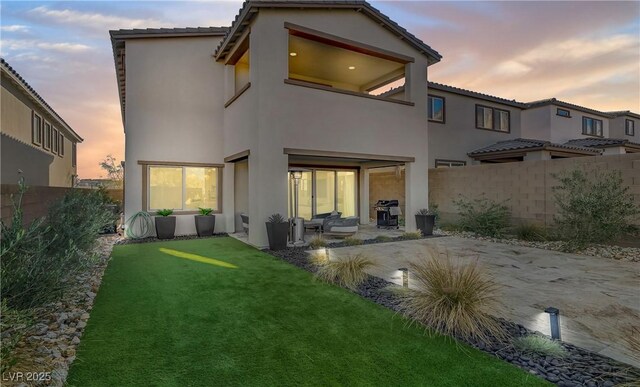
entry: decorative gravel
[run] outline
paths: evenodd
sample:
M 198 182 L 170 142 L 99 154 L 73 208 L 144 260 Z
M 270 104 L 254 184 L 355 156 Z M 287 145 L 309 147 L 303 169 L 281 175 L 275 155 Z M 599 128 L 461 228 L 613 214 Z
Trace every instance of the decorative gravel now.
M 433 233 L 443 236 L 454 236 L 471 239 L 500 243 L 518 246 L 531 247 L 557 251 L 565 251 L 564 246 L 566 245 L 561 241 L 545 241 L 541 242 L 520 240 L 515 238 L 497 238 L 481 236 L 471 232 L 446 231 L 438 230 Z M 611 245 L 592 245 L 583 249 L 574 252 L 573 253 L 591 256 L 601 257 L 630 262 L 640 262 L 640 248 L 628 247 L 623 247 Z
M 117 245 L 136 244 L 140 243 L 161 242 L 181 240 L 201 239 L 212 238 L 226 237 L 229 235 L 226 233 L 215 233 L 211 236 L 200 237 L 196 235 L 186 235 L 176 236 L 172 239 L 159 239 L 156 237 L 149 237 L 137 239 L 120 237 L 115 243 Z
M 456 338 L 480 350 L 493 355 L 526 370 L 532 374 L 563 387 L 581 386 L 596 387 L 609 387 L 625 383 L 640 383 L 640 369 L 631 366 L 612 359 L 563 342 L 561 344 L 567 352 L 567 357 L 557 358 L 524 353 L 515 348 L 509 341 L 504 341 L 494 338 L 494 342 L 487 344 L 473 340 L 467 341 Z M 357 289 L 356 293 L 363 297 L 395 311 L 401 314 L 400 299 L 388 289 L 399 286 L 378 277 L 369 276 L 368 280 Z M 295 266 L 313 273 L 318 269 L 309 261 L 307 248 L 302 247 L 276 251 L 264 250 L 268 253 L 284 260 Z M 500 318 L 498 321 L 511 338 L 535 334 L 523 326 Z

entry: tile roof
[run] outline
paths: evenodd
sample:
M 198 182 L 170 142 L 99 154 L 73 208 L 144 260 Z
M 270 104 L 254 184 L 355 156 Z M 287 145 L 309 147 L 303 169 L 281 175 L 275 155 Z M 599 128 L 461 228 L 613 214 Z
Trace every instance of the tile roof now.
M 631 142 L 625 139 L 605 138 L 582 138 L 578 139 L 573 139 L 566 142 L 565 145 L 586 147 L 589 148 L 600 148 L 621 146 L 630 145 L 640 145 L 636 143 Z
M 231 49 L 260 8 L 293 8 L 297 9 L 308 8 L 331 8 L 354 9 L 366 15 L 379 22 L 380 25 L 388 29 L 393 33 L 399 36 L 409 44 L 430 58 L 430 63 L 437 63 L 442 57 L 440 54 L 414 35 L 402 27 L 364 0 L 246 0 L 243 5 L 224 38 L 215 51 L 214 56 L 219 59 L 225 56 Z
M 524 103 L 520 102 L 486 94 L 452 86 L 434 82 L 428 81 L 428 87 L 434 89 L 453 93 L 473 97 L 480 99 L 503 104 L 523 109 L 528 106 Z
M 21 86 L 26 93 L 31 95 L 31 97 L 53 116 L 71 135 L 75 137 L 77 142 L 82 142 L 83 138 L 79 136 L 61 116 L 38 94 L 16 70 L 12 68 L 4 58 L 0 58 L 0 65 L 3 71 L 7 73 L 17 83 Z
M 557 144 L 542 140 L 517 138 L 515 139 L 500 141 L 491 145 L 478 149 L 468 153 L 469 156 L 509 151 L 524 150 L 532 151 L 533 150 L 542 150 L 552 148 L 572 150 L 597 154 L 600 152 L 594 149 L 577 145 L 565 144 Z
M 605 112 L 608 114 L 614 117 L 627 116 L 635 118 L 640 119 L 640 114 L 635 113 L 630 111 L 631 110 L 627 110 L 623 111 L 615 111 Z
M 136 29 L 130 29 L 110 30 L 109 32 L 112 39 L 154 37 L 183 36 L 223 36 L 228 31 L 229 27 L 186 27 L 182 28 L 158 28 Z
M 526 108 L 534 108 L 542 106 L 553 105 L 559 106 L 580 111 L 596 115 L 607 118 L 612 118 L 611 114 L 578 105 L 562 101 L 555 98 L 545 99 L 526 103 Z

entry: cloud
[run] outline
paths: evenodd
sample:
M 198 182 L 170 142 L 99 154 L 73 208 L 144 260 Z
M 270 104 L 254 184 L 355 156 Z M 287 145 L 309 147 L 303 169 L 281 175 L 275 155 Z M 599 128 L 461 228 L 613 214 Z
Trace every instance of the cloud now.
M 63 24 L 75 27 L 82 27 L 102 31 L 120 28 L 141 28 L 156 27 L 167 23 L 160 20 L 151 18 L 140 18 L 111 15 L 95 12 L 85 12 L 69 9 L 58 10 L 50 8 L 46 6 L 40 6 L 28 11 L 28 14 L 42 20 L 49 21 L 56 24 Z
M 6 26 L 0 26 L 0 31 L 9 32 L 27 32 L 29 31 L 29 27 L 24 25 L 10 25 Z
M 598 38 L 575 38 L 550 42 L 534 48 L 514 60 L 523 63 L 549 62 L 552 61 L 566 61 L 570 62 L 574 61 L 587 60 L 599 56 L 637 47 L 639 43 L 637 37 L 622 34 L 613 36 L 605 36 Z
M 3 50 L 17 51 L 32 50 L 37 49 L 50 51 L 54 51 L 62 53 L 79 53 L 91 50 L 91 47 L 87 45 L 78 43 L 62 42 L 44 42 L 36 40 L 6 39 L 3 39 Z

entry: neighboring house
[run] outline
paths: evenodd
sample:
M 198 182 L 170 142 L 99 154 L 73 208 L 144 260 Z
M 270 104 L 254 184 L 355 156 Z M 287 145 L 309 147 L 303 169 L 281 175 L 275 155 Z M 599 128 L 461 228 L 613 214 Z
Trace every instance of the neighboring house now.
M 609 128 L 611 138 L 624 139 L 636 143 L 640 143 L 640 115 L 629 111 L 617 111 L 613 112 L 608 112 L 608 114 L 613 117 L 610 119 Z
M 291 185 L 288 170 L 303 167 L 298 213 L 306 218 L 336 209 L 346 216 L 359 216 L 363 224 L 369 221 L 369 172 L 376 167 L 404 166 L 406 213 L 413 213 L 428 206 L 427 87 L 427 68 L 441 59 L 438 53 L 364 1 L 246 1 L 231 27 L 130 30 L 111 31 L 125 133 L 125 220 L 137 212 L 171 208 L 177 213 L 177 234 L 195 234 L 193 213 L 200 207 L 212 207 L 216 213 L 216 232 L 242 229 L 241 212 L 249 216 L 249 243 L 260 247 L 268 245 L 264 222 L 274 213 L 289 214 Z M 406 83 L 401 96 L 389 97 L 379 91 L 402 79 Z M 413 216 L 407 216 L 407 229 L 415 229 Z
M 1 157 L 1 184 L 16 184 L 20 176 L 24 176 L 26 183 L 32 186 L 46 186 L 69 187 L 73 186 L 77 173 L 77 144 L 84 141 L 4 59 L 0 59 L 1 79 L 1 109 L 0 113 Z

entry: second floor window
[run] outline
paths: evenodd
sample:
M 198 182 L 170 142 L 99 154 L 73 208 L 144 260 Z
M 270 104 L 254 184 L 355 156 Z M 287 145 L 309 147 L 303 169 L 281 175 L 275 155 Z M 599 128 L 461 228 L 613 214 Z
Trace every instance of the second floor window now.
M 476 127 L 480 129 L 485 129 L 503 132 L 510 132 L 510 111 L 480 105 L 476 105 Z
M 40 145 L 42 144 L 43 131 L 42 124 L 42 117 L 37 114 L 34 111 L 32 119 L 32 140 L 33 144 Z
M 557 110 L 557 114 L 558 116 L 570 118 L 571 117 L 570 112 L 570 111 L 566 109 L 558 108 Z
M 75 167 L 77 166 L 77 146 L 74 142 L 72 145 L 72 166 Z
M 58 130 L 54 128 L 53 131 L 53 138 L 51 151 L 54 153 L 58 153 L 59 145 L 59 139 Z
M 635 134 L 635 128 L 634 121 L 632 120 L 627 119 L 625 122 L 625 134 L 630 136 L 634 136 Z
M 442 97 L 432 96 L 428 96 L 428 119 L 431 121 L 445 123 L 445 99 Z
M 48 150 L 51 148 L 51 141 L 52 131 L 51 124 L 47 122 L 45 122 L 44 129 L 44 143 L 43 147 Z
M 582 134 L 586 135 L 597 136 L 603 137 L 603 124 L 602 120 L 595 119 L 590 117 L 583 117 Z

